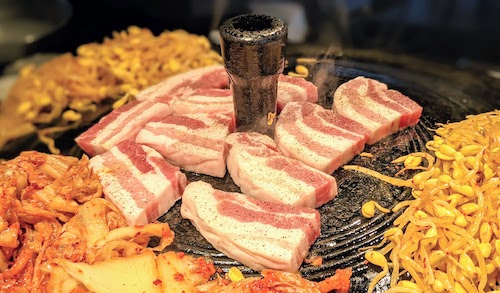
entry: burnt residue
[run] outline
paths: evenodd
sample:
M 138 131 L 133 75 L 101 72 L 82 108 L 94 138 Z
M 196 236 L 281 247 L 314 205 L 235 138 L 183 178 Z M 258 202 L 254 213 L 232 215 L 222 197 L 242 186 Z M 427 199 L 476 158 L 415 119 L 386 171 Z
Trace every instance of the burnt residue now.
M 242 46 L 251 45 L 263 45 L 278 41 L 286 40 L 287 30 L 286 25 L 280 20 L 278 18 L 267 15 L 251 14 L 246 14 L 244 15 L 240 15 L 229 19 L 221 25 L 220 30 L 221 37 L 224 41 L 234 43 Z

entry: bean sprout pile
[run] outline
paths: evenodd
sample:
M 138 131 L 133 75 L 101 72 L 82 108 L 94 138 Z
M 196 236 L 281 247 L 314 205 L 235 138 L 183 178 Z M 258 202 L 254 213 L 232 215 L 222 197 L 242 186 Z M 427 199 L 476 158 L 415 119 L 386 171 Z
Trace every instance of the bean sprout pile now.
M 392 208 L 392 213 L 406 207 L 404 212 L 394 221 L 392 228 L 385 232 L 382 242 L 365 254 L 367 261 L 382 268 L 369 286 L 369 292 L 373 291 L 377 282 L 390 272 L 390 289 L 386 292 L 488 292 L 499 288 L 500 274 L 500 178 L 499 174 L 500 158 L 500 110 L 476 115 L 467 116 L 463 121 L 445 124 L 438 124 L 433 139 L 426 143 L 426 147 L 429 152 L 417 152 L 397 159 L 392 162 L 405 164 L 403 170 L 422 170 L 410 179 L 404 180 L 380 174 L 374 171 L 358 166 L 345 166 L 345 168 L 366 173 L 397 186 L 411 187 L 413 199 L 401 202 Z M 383 212 L 391 212 L 372 202 L 367 202 L 362 209 L 364 217 L 373 217 L 376 208 Z M 407 273 L 411 276 L 410 280 L 403 280 L 400 276 Z

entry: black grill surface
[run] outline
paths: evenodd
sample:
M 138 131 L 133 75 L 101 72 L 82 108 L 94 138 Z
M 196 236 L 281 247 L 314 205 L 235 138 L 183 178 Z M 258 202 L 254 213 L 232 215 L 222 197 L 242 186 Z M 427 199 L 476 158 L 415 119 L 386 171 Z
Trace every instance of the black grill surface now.
M 364 76 L 376 79 L 412 98 L 424 108 L 423 115 L 417 125 L 394 134 L 371 146 L 366 146 L 364 151 L 373 154 L 373 158 L 357 156 L 349 163 L 363 166 L 388 175 L 394 175 L 398 170 L 396 165 L 389 163 L 395 158 L 416 151 L 425 151 L 425 143 L 431 139 L 437 122 L 443 123 L 462 120 L 468 114 L 475 114 L 500 108 L 500 82 L 490 77 L 469 72 L 458 71 L 450 67 L 402 56 L 392 56 L 378 52 L 353 51 L 345 53 L 344 57 L 333 58 L 326 56 L 318 63 L 309 66 L 311 74 L 309 78 L 319 86 L 320 102 L 325 108 L 331 108 L 333 93 L 340 84 L 358 76 Z M 371 219 L 365 219 L 361 214 L 361 205 L 371 199 L 388 208 L 411 196 L 408 189 L 396 187 L 366 175 L 340 168 L 333 174 L 337 181 L 339 190 L 337 197 L 318 209 L 321 216 L 321 234 L 310 249 L 309 256 L 321 256 L 324 263 L 320 266 L 314 266 L 304 263 L 299 270 L 305 278 L 316 281 L 321 280 L 334 274 L 336 268 L 353 268 L 352 287 L 351 292 L 366 292 L 369 282 L 377 272 L 377 268 L 367 265 L 364 261 L 364 252 L 359 249 L 378 243 L 398 214 L 386 214 L 379 213 Z M 232 266 L 237 266 L 247 275 L 253 275 L 257 273 L 217 251 L 200 235 L 189 221 L 182 218 L 180 214 L 180 201 L 168 213 L 161 217 L 159 221 L 168 222 L 175 234 L 175 241 L 166 249 L 182 251 L 199 256 L 207 256 L 214 260 L 216 265 L 226 271 Z M 240 191 L 228 175 L 222 179 L 198 174 L 186 173 L 190 181 L 205 180 L 216 188 L 228 191 Z M 74 139 L 84 128 L 64 133 L 56 142 L 65 155 L 81 156 L 82 152 L 74 143 Z M 18 140 L 14 151 L 0 151 L 0 157 L 7 158 L 16 156 L 21 150 L 34 149 L 47 152 L 45 147 L 32 138 Z M 288 71 L 297 64 L 296 57 L 311 56 L 311 53 L 291 48 L 288 58 Z M 376 291 L 383 292 L 387 287 L 388 278 L 384 278 L 376 287 Z

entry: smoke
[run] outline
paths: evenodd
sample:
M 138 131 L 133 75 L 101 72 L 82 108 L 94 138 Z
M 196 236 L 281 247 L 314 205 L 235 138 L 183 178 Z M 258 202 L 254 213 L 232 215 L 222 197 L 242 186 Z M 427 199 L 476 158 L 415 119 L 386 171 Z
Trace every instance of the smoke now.
M 219 27 L 221 23 L 222 18 L 229 4 L 229 0 L 214 0 L 214 2 L 212 14 L 213 15 L 212 20 L 210 27 L 210 32 L 209 39 L 214 43 L 218 45 L 220 41 L 219 36 L 220 38 L 219 31 Z
M 349 29 L 350 6 L 355 5 L 345 0 L 314 0 L 315 2 L 302 3 L 305 9 L 308 9 L 314 13 L 308 13 L 310 29 L 317 29 L 317 38 L 313 40 L 314 44 L 304 43 L 300 45 L 305 48 L 303 57 L 308 57 L 318 59 L 315 65 L 308 66 L 312 75 L 312 82 L 317 86 L 320 99 L 319 103 L 323 105 L 331 104 L 332 91 L 336 89 L 339 83 L 338 76 L 334 76 L 335 58 L 343 55 L 344 44 L 350 45 L 351 41 Z M 229 7 L 230 2 L 227 0 L 214 0 L 212 9 L 212 18 L 210 28 L 210 39 L 214 44 L 219 44 L 220 40 L 219 27 L 223 18 Z M 309 45 L 316 48 L 320 45 L 321 51 L 316 50 L 314 51 L 308 49 Z M 365 0 L 360 0 L 363 4 Z M 313 16 L 317 16 L 316 20 Z
M 330 105 L 333 101 L 330 99 L 334 90 L 338 87 L 338 76 L 334 76 L 335 57 L 341 55 L 342 53 L 341 47 L 336 45 L 332 45 L 327 48 L 325 53 L 322 53 L 316 64 L 311 68 L 311 72 L 312 78 L 311 82 L 317 87 L 318 91 L 319 99 L 318 103 L 322 105 Z
M 318 87 L 319 100 L 319 104 L 328 106 L 332 104 L 333 93 L 339 85 L 339 81 L 338 70 L 335 70 L 335 59 L 344 54 L 344 48 L 350 46 L 352 41 L 349 27 L 351 6 L 358 5 L 360 1 L 349 2 L 345 0 L 316 0 L 317 6 L 321 16 L 315 22 L 315 27 L 317 36 L 315 41 L 317 50 L 307 57 L 312 57 L 317 59 L 317 63 L 310 67 L 310 72 L 312 76 L 312 82 Z

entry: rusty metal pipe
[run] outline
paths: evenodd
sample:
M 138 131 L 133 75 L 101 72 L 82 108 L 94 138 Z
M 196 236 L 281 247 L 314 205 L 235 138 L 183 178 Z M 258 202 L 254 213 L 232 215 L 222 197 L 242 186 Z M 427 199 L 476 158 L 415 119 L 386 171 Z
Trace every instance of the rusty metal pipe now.
M 236 131 L 244 132 L 256 131 L 270 136 L 274 136 L 274 129 L 276 121 L 277 101 L 277 86 L 279 74 L 283 72 L 285 56 L 285 48 L 287 36 L 287 28 L 281 20 L 271 16 L 246 14 L 234 17 L 224 22 L 220 28 L 221 40 L 221 50 L 225 66 L 230 78 L 230 86 L 233 92 L 236 127 Z

